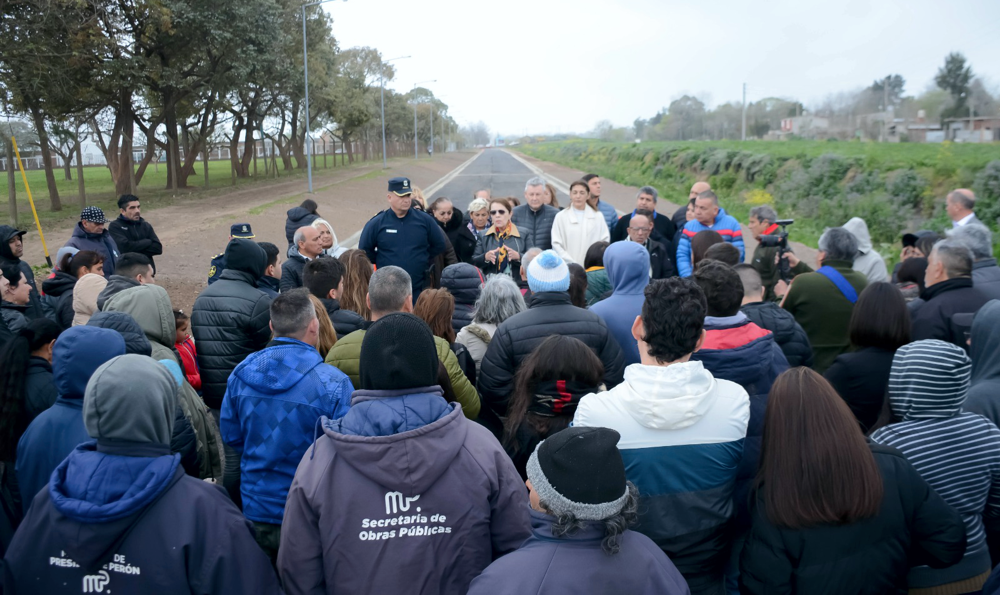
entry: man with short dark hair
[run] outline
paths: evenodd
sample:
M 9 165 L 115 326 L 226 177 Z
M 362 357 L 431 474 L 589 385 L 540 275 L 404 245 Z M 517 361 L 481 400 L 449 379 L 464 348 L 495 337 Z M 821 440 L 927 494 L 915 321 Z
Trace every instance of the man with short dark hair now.
M 658 192 L 653 186 L 643 186 L 638 191 L 635 208 L 632 213 L 623 215 L 611 230 L 610 239 L 612 243 L 628 239 L 629 235 L 627 231 L 630 226 L 630 219 L 639 212 L 646 212 L 651 220 L 652 230 L 650 237 L 655 241 L 668 245 L 672 243 L 676 228 L 674 223 L 670 218 L 656 212 L 656 208 L 658 201 Z
M 372 323 L 385 316 L 397 312 L 413 312 L 412 282 L 406 271 L 399 267 L 389 265 L 376 270 L 371 277 L 366 298 L 371 314 Z M 447 341 L 440 337 L 435 337 L 434 341 L 439 360 L 447 373 L 457 400 L 461 405 L 467 418 L 476 419 L 479 415 L 481 407 L 480 396 L 463 371 L 454 352 Z M 366 333 L 371 323 L 367 323 L 362 329 L 353 332 L 338 340 L 326 356 L 326 362 L 336 367 L 348 375 L 355 386 L 360 386 L 362 377 L 361 352 Z
M 817 262 L 821 265 L 817 271 L 803 273 L 796 276 L 784 295 L 780 306 L 792 314 L 807 334 L 814 353 L 814 370 L 822 374 L 833 362 L 836 357 L 850 349 L 850 343 L 848 329 L 855 302 L 869 282 L 863 273 L 853 270 L 853 263 L 858 253 L 858 239 L 844 228 L 830 228 L 819 237 Z M 812 271 L 807 265 L 800 264 L 805 270 Z M 780 283 L 775 289 L 782 292 Z
M 546 190 L 544 178 L 538 176 L 528 180 L 525 189 L 525 204 L 515 207 L 511 216 L 511 220 L 518 230 L 526 245 L 526 249 L 537 248 L 544 250 L 551 248 L 551 231 L 558 209 L 543 203 Z
M 953 239 L 937 242 L 929 255 L 924 279 L 925 289 L 921 296 L 924 302 L 912 315 L 912 340 L 937 339 L 952 343 L 968 351 L 968 343 L 965 334 L 971 327 L 971 319 L 988 300 L 974 285 L 972 277 L 973 263 L 973 254 L 965 244 Z M 960 314 L 967 314 L 970 320 L 961 320 Z
M 718 198 L 712 191 L 704 191 L 695 198 L 695 219 L 686 223 L 681 233 L 683 234 L 678 245 L 677 258 L 677 266 L 680 277 L 689 277 L 693 271 L 691 240 L 699 231 L 712 230 L 720 234 L 723 240 L 736 246 L 739 250 L 742 261 L 745 250 L 741 227 L 737 220 L 726 213 L 725 209 L 720 208 Z
M 587 201 L 590 206 L 600 212 L 604 217 L 609 230 L 614 229 L 619 217 L 615 208 L 606 202 L 600 201 L 601 191 L 601 178 L 596 174 L 590 173 L 580 178 L 585 182 L 587 182 L 590 193 L 590 197 Z
M 946 197 L 946 211 L 952 221 L 953 228 L 956 228 L 971 224 L 984 225 L 976 216 L 974 212 L 976 198 L 973 190 L 961 188 L 951 191 Z
M 225 251 L 215 256 L 211 261 L 207 282 L 210 286 L 219 278 L 226 267 Z M 237 223 L 231 225 L 229 240 L 236 239 L 254 239 L 255 235 L 249 223 Z
M 652 237 L 656 232 L 652 222 L 655 216 L 654 212 L 643 209 L 637 209 L 629 218 L 626 230 L 627 240 L 642 245 L 648 252 L 650 261 L 649 274 L 651 279 L 660 279 L 669 277 L 677 274 L 674 262 L 666 245 Z M 658 219 L 665 219 L 661 214 Z
M 760 205 L 751 208 L 749 215 L 747 227 L 758 243 L 749 262 L 758 273 L 762 281 L 765 292 L 765 300 L 772 301 L 776 299 L 774 288 L 780 279 L 780 272 L 777 261 L 779 246 L 765 246 L 759 242 L 763 236 L 769 236 L 779 232 L 778 216 L 774 208 L 769 205 Z M 801 264 L 799 260 L 794 259 L 797 265 L 790 270 L 792 276 L 811 270 Z
M 272 560 L 276 563 L 285 502 L 296 468 L 313 439 L 317 421 L 324 416 L 337 420 L 348 411 L 354 387 L 348 377 L 334 367 L 324 363 L 316 348 L 319 330 L 315 309 L 307 291 L 300 288 L 282 293 L 270 303 L 270 325 L 274 338 L 265 349 L 252 354 L 236 367 L 229 378 L 220 416 L 222 439 L 240 455 L 241 489 L 244 515 L 255 524 L 257 541 Z
M 729 555 L 730 523 L 734 513 L 733 496 L 751 409 L 746 390 L 732 382 L 717 378 L 692 356 L 705 342 L 704 322 L 707 309 L 704 293 L 693 280 L 673 278 L 652 282 L 646 289 L 642 311 L 631 327 L 642 361 L 625 369 L 625 382 L 603 393 L 587 395 L 580 401 L 573 422 L 574 427 L 606 427 L 621 433 L 618 447 L 625 461 L 627 478 L 637 486 L 640 496 L 638 531 L 649 537 L 665 552 L 685 578 L 693 594 L 723 592 L 723 572 Z
M 80 220 L 75 227 L 71 236 L 64 246 L 72 247 L 81 250 L 88 250 L 96 252 L 103 256 L 103 272 L 106 279 L 114 274 L 117 261 L 120 256 L 120 251 L 114 239 L 105 227 L 108 222 L 102 209 L 89 205 L 82 210 Z
M 413 283 L 413 297 L 417 297 L 426 284 L 426 275 L 431 259 L 446 251 L 448 243 L 445 234 L 433 217 L 417 209 L 411 208 L 412 187 L 409 179 L 402 177 L 390 179 L 387 197 L 389 208 L 374 217 L 365 224 L 357 248 L 364 250 L 373 264 L 378 268 L 391 265 L 398 266 L 407 272 Z
M 761 328 L 767 329 L 773 333 L 776 341 L 787 359 L 790 367 L 806 366 L 811 367 L 813 363 L 812 347 L 805 332 L 792 315 L 772 301 L 764 300 L 764 288 L 759 272 L 751 264 L 739 264 L 732 268 L 739 276 L 743 286 L 744 295 L 740 311 Z
M 365 319 L 355 312 L 342 309 L 339 303 L 339 298 L 344 290 L 344 279 L 345 269 L 342 263 L 336 258 L 324 258 L 314 260 L 306 264 L 302 276 L 304 287 L 322 302 L 334 327 L 338 340 L 355 331 L 365 327 Z
M 162 254 L 163 250 L 162 245 L 153 228 L 141 215 L 139 198 L 133 195 L 126 194 L 120 196 L 117 202 L 120 213 L 117 219 L 108 224 L 108 229 L 121 253 L 139 253 L 149 258 L 155 275 L 156 266 L 153 257 Z
M 293 238 L 293 246 L 289 248 L 288 258 L 282 267 L 281 280 L 279 285 L 280 291 L 286 291 L 303 286 L 303 269 L 306 264 L 324 255 L 319 231 L 311 226 L 304 226 L 295 231 Z
M 126 252 L 121 255 L 116 269 L 116 273 L 109 278 L 106 286 L 99 294 L 97 300 L 98 310 L 102 310 L 106 301 L 112 296 L 126 289 L 147 284 L 155 284 L 154 271 L 151 259 L 143 254 L 132 252 Z
M 278 296 L 282 271 L 282 267 L 279 260 L 280 252 L 277 246 L 269 242 L 258 242 L 258 244 L 265 252 L 267 256 L 267 265 L 263 275 L 257 280 L 256 287 L 273 299 Z

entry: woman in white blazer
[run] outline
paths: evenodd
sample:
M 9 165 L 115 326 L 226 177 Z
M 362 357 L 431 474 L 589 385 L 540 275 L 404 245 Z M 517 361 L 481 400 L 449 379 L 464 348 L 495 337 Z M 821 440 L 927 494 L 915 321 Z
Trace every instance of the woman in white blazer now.
M 552 247 L 566 262 L 583 265 L 588 248 L 594 243 L 600 241 L 610 241 L 610 234 L 603 214 L 587 204 L 590 194 L 589 188 L 586 182 L 581 180 L 571 183 L 570 188 L 571 205 L 557 214 L 554 221 L 552 231 Z

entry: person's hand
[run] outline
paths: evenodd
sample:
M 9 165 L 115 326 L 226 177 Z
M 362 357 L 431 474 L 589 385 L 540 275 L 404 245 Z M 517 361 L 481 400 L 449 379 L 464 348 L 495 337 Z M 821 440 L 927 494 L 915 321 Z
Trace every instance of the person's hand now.
M 774 291 L 775 295 L 779 297 L 783 297 L 787 294 L 789 287 L 788 283 L 782 279 L 778 281 L 774 287 Z
M 514 261 L 519 261 L 520 259 L 520 254 L 515 250 L 509 247 L 507 252 L 509 260 Z
M 485 259 L 488 263 L 495 264 L 497 259 L 497 253 L 500 248 L 496 248 L 485 253 Z
M 912 258 L 918 257 L 922 257 L 924 255 L 914 246 L 908 246 L 904 247 L 901 253 L 901 260 L 906 260 Z
M 789 251 L 785 253 L 784 257 L 787 261 L 790 267 L 795 268 L 801 261 L 794 253 Z

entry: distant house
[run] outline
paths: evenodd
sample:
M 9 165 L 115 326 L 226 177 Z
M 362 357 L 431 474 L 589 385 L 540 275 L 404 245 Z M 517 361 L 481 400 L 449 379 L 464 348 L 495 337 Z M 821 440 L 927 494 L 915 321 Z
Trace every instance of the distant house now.
M 1000 117 L 975 117 L 973 118 L 950 118 L 945 121 L 945 134 L 948 139 L 956 142 L 987 143 L 1000 141 Z
M 792 135 L 807 138 L 813 138 L 825 136 L 830 127 L 829 119 L 810 115 L 805 115 L 796 117 L 786 118 L 781 120 L 780 139 Z

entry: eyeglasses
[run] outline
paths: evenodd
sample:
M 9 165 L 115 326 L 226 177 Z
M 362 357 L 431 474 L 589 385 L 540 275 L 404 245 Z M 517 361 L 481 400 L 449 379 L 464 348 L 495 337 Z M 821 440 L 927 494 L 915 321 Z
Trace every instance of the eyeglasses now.
M 637 228 L 633 227 L 629 227 L 628 229 L 633 231 L 646 233 L 650 232 L 652 228 L 648 227 L 643 227 Z
M 505 210 L 491 210 L 490 213 L 492 215 L 496 215 L 505 214 L 508 212 Z

